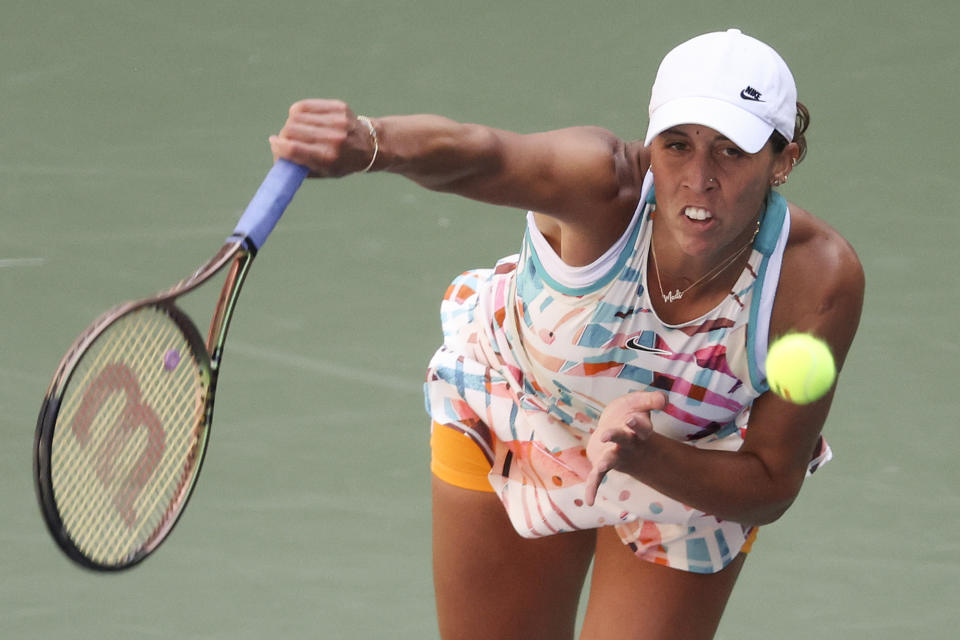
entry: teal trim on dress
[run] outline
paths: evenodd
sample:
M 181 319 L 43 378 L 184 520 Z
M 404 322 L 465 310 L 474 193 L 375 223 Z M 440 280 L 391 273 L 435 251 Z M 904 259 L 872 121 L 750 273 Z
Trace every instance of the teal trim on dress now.
M 756 359 L 756 338 L 754 328 L 758 319 L 762 288 L 765 278 L 770 256 L 776 248 L 787 212 L 787 202 L 779 193 L 771 191 L 763 217 L 760 230 L 754 243 L 754 249 L 760 252 L 763 256 L 757 275 L 751 300 L 750 316 L 747 325 L 747 358 L 751 384 L 757 392 L 763 393 L 770 389 L 765 377 L 761 375 L 760 366 Z
M 549 274 L 539 258 L 528 233 L 524 233 L 524 242 L 531 261 L 539 277 L 554 290 L 565 295 L 576 296 L 584 296 L 599 290 L 611 282 L 621 273 L 629 258 L 636 252 L 636 239 L 642 224 L 646 212 L 642 212 L 640 219 L 636 221 L 625 246 L 616 262 L 605 275 L 590 285 L 578 288 L 567 287 L 553 279 Z

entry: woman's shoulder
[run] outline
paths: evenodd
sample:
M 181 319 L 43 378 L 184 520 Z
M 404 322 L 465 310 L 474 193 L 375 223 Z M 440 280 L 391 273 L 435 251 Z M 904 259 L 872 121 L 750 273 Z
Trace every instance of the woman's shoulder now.
M 564 192 L 555 192 L 556 206 L 534 210 L 537 227 L 561 258 L 569 265 L 578 266 L 589 264 L 601 256 L 622 237 L 632 220 L 642 192 L 643 178 L 648 161 L 642 147 L 634 142 L 625 142 L 610 131 L 597 127 L 576 127 L 552 132 L 553 150 L 559 157 L 567 158 L 565 162 L 557 162 L 565 179 L 553 180 L 552 184 L 573 184 L 578 186 L 572 196 Z
M 784 264 L 793 263 L 794 269 L 802 273 L 806 272 L 819 271 L 822 276 L 834 273 L 841 275 L 862 272 L 862 267 L 854 247 L 843 235 L 823 219 L 792 203 L 789 203 L 790 219 L 790 232 L 784 256 Z
M 865 286 L 865 278 L 862 265 L 852 244 L 826 221 L 795 205 L 790 204 L 790 232 L 784 255 L 772 321 L 771 334 L 776 335 L 792 331 L 808 331 L 829 338 L 841 359 L 849 345 L 859 322 Z

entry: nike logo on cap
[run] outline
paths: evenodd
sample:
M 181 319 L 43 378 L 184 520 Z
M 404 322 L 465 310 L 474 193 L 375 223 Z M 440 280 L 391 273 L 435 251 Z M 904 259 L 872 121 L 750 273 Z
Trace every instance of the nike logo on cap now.
M 761 99 L 762 93 L 753 88 L 748 86 L 740 92 L 740 97 L 745 100 L 759 102 L 765 102 Z

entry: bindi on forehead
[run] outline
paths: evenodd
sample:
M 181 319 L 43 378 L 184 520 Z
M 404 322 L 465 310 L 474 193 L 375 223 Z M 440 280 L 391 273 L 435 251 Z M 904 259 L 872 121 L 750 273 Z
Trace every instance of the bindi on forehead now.
M 713 129 L 702 125 L 690 124 L 692 125 L 677 125 L 666 130 L 662 133 L 666 134 L 690 138 L 695 137 L 701 137 L 716 141 L 722 142 L 729 141 L 728 137 Z

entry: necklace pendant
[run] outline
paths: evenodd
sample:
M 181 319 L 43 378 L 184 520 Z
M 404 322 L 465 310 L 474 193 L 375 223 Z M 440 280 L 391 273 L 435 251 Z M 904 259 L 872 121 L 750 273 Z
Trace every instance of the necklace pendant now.
M 681 300 L 684 292 L 682 292 L 679 289 L 665 293 L 666 294 L 662 293 L 662 296 L 665 303 L 670 303 Z

